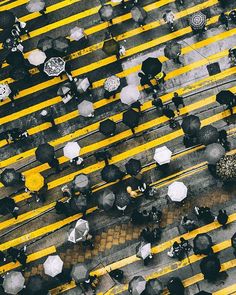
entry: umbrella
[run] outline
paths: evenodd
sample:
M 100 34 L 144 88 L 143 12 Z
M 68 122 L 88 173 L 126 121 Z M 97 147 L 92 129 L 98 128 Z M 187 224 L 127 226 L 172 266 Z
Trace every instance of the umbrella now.
M 72 288 L 74 289 L 70 289 L 67 291 L 63 292 L 64 294 L 65 295 L 84 295 L 84 293 L 82 289 L 80 288 L 82 287 L 77 286 L 75 287 Z
M 161 295 L 163 291 L 163 286 L 161 282 L 157 279 L 152 279 L 148 281 L 147 281 L 145 290 L 145 294 L 148 295 Z
M 94 111 L 93 104 L 93 103 L 87 100 L 83 100 L 78 106 L 78 109 L 81 116 L 87 117 L 91 116 L 91 113 L 92 115 Z
M 115 201 L 115 195 L 111 190 L 107 189 L 105 190 L 104 190 L 102 194 L 99 195 L 98 200 L 98 206 L 106 211 L 110 210 L 113 206 Z
M 53 40 L 53 49 L 59 52 L 65 53 L 67 50 L 69 46 L 69 40 L 65 37 L 60 36 L 60 37 L 57 38 Z
M 136 256 L 139 258 L 143 259 L 143 260 L 147 258 L 151 253 L 151 244 L 149 243 L 142 242 L 140 243 L 136 246 Z
M 139 119 L 140 117 L 139 112 L 136 111 L 132 109 L 129 109 L 129 110 L 123 113 L 123 117 L 122 122 L 126 125 L 131 128 L 137 127 L 139 123 Z
M 209 164 L 215 165 L 221 158 L 221 157 L 225 155 L 225 150 L 224 148 L 221 144 L 217 143 L 212 143 L 206 147 L 205 154 L 206 160 L 207 160 Z
M 176 202 L 180 202 L 184 200 L 187 196 L 187 190 L 188 190 L 186 186 L 185 186 L 183 182 L 174 181 L 168 188 L 168 195 L 172 201 Z
M 199 117 L 198 117 L 194 115 L 190 115 L 184 118 L 182 123 L 181 126 L 185 134 L 194 135 L 199 131 L 201 124 Z
M 167 57 L 169 59 L 173 59 L 177 57 L 177 56 L 181 54 L 181 45 L 179 43 L 172 41 L 171 41 L 167 43 L 164 49 L 164 53 L 165 57 Z
M 88 204 L 87 206 L 87 201 L 86 197 L 81 194 L 77 196 L 75 196 L 71 199 L 70 200 L 69 204 L 72 209 L 73 210 L 77 212 L 85 212 L 87 208 Z
M 17 80 L 22 80 L 28 75 L 28 71 L 23 67 L 17 67 L 19 68 L 14 68 L 10 71 L 9 75 L 12 79 Z
M 15 16 L 12 12 L 8 10 L 3 10 L 5 11 L 0 12 L 0 28 L 5 29 L 11 28 L 15 23 Z
M 162 64 L 159 60 L 158 58 L 148 57 L 142 64 L 142 68 L 141 68 L 143 72 L 147 75 L 151 75 L 153 77 L 157 75 L 157 74 L 161 72 L 162 68 Z
M 69 231 L 68 241 L 75 243 L 79 241 L 80 241 L 84 240 L 87 235 L 89 231 L 89 225 L 87 221 L 82 219 L 79 219 L 76 223 L 75 227 Z
M 13 51 L 9 52 L 7 56 L 6 57 L 6 62 L 10 65 L 15 66 L 16 64 L 19 68 L 19 64 L 22 67 L 24 67 L 25 63 L 25 60 L 23 55 L 20 51 L 16 51 L 12 52 Z
M 123 88 L 122 89 L 120 95 L 121 102 L 128 105 L 132 105 L 131 104 L 136 102 L 140 97 L 140 93 L 137 86 L 133 85 L 129 85 Z
M 99 127 L 99 131 L 106 136 L 110 136 L 114 135 L 114 134 L 116 130 L 116 123 L 113 121 L 109 119 L 107 119 L 101 122 Z
M 3 185 L 7 187 L 8 186 L 14 186 L 18 184 L 21 180 L 21 174 L 14 169 L 12 168 L 6 168 L 1 174 L 1 181 Z
M 234 101 L 236 97 L 235 98 L 235 94 L 228 90 L 223 90 L 219 92 L 216 96 L 216 101 L 221 104 L 228 104 L 233 101 Z
M 32 13 L 34 12 L 38 12 L 44 9 L 45 5 L 45 2 L 40 0 L 30 0 L 30 1 L 26 6 L 27 10 Z
M 7 273 L 6 274 L 2 285 L 4 289 L 4 291 L 8 294 L 18 294 L 24 287 L 25 279 L 22 274 L 21 272 L 16 271 L 12 271 Z
M 65 61 L 60 57 L 52 57 L 46 61 L 44 65 L 44 71 L 47 75 L 51 77 L 54 76 L 58 76 L 63 72 L 65 71 Z
M 209 145 L 209 144 L 217 142 L 219 136 L 219 132 L 218 132 L 217 128 L 216 128 L 211 125 L 208 125 L 201 128 L 198 134 L 199 140 L 200 143 L 204 145 Z
M 204 277 L 212 278 L 216 278 L 218 273 L 220 272 L 221 267 L 220 260 L 215 256 L 217 255 L 209 255 L 211 256 L 204 257 L 200 263 L 200 267 L 202 274 L 203 272 Z
M 81 193 L 84 192 L 90 188 L 90 182 L 89 177 L 85 174 L 80 174 L 76 176 L 75 177 L 72 184 L 73 186 L 74 191 L 81 192 Z
M 233 248 L 236 248 L 236 232 L 231 238 L 231 244 Z
M 119 88 L 120 84 L 120 78 L 115 75 L 113 75 L 109 77 L 105 80 L 104 87 L 104 89 L 108 91 L 108 92 L 112 92 L 117 90 Z
M 107 5 L 103 5 L 99 10 L 99 12 L 100 16 L 103 21 L 108 21 L 112 19 L 113 15 L 113 9 L 112 5 L 108 4 Z
M 147 17 L 147 13 L 142 7 L 138 6 L 134 6 L 131 10 L 130 12 L 131 12 L 132 17 L 135 22 L 140 23 L 144 22 Z
M 213 294 L 206 291 L 203 290 L 199 292 L 194 294 L 195 295 L 211 295 Z
M 35 152 L 36 158 L 39 162 L 43 163 L 47 163 L 51 161 L 54 157 L 55 156 L 54 147 L 47 143 L 46 143 L 39 145 Z
M 172 277 L 168 280 L 167 284 L 168 292 L 169 290 L 170 294 L 184 294 L 184 287 L 182 282 L 180 278 L 178 277 Z
M 42 51 L 38 49 L 33 50 L 30 54 L 29 53 L 28 60 L 32 65 L 36 66 L 40 65 L 44 63 L 46 59 L 47 58 L 45 53 Z
M 125 190 L 120 190 L 116 195 L 115 204 L 117 207 L 122 208 L 123 208 L 129 205 L 130 203 L 130 198 L 128 194 Z
M 63 153 L 66 158 L 72 159 L 78 157 L 80 153 L 81 148 L 80 147 L 78 143 L 76 142 L 68 142 L 63 149 Z
M 199 12 L 193 13 L 191 17 L 190 18 L 190 25 L 193 30 L 200 30 L 204 28 L 206 24 L 206 15 L 204 14 L 200 11 Z
M 82 263 L 77 263 L 79 264 L 74 265 L 71 272 L 71 277 L 78 283 L 79 283 L 83 282 L 89 278 L 89 272 L 90 272 L 86 264 Z
M 62 272 L 63 266 L 63 262 L 60 257 L 61 256 L 55 255 L 49 255 L 46 260 L 43 264 L 45 274 L 50 275 L 48 276 L 54 277 Z
M 120 170 L 116 165 L 112 164 L 111 165 L 107 165 L 102 169 L 101 174 L 102 180 L 108 183 L 111 182 L 113 182 L 117 180 L 121 177 L 122 172 Z
M 91 84 L 88 78 L 87 77 L 83 78 L 77 79 L 77 81 L 75 81 L 76 88 L 79 93 L 83 93 L 87 91 L 87 90 L 91 85 Z
M 51 37 L 45 36 L 45 37 L 39 40 L 37 46 L 37 48 L 44 52 L 53 48 L 53 39 Z
M 46 289 L 44 287 L 43 278 L 39 275 L 33 275 L 35 276 L 30 276 L 26 287 L 26 292 L 27 290 L 28 294 L 42 294 L 41 292 Z
M 172 152 L 165 146 L 158 148 L 155 149 L 154 160 L 160 165 L 161 165 L 165 164 L 170 163 L 171 158 L 172 154 Z
M 211 248 L 213 245 L 212 239 L 211 238 L 208 234 L 204 233 L 203 234 L 199 234 L 194 238 L 193 243 L 193 249 L 195 254 L 204 254 L 206 255 L 210 253 L 211 252 Z
M 11 90 L 8 84 L 6 83 L 1 83 L 0 86 L 0 100 L 3 100 L 7 98 L 11 92 Z
M 57 95 L 64 97 L 62 96 L 64 96 L 69 92 L 71 91 L 71 83 L 69 82 L 67 82 L 63 84 L 58 88 Z
M 28 190 L 33 191 L 39 191 L 44 185 L 44 177 L 39 173 L 35 173 L 27 175 L 26 174 L 25 185 L 25 186 Z
M 136 175 L 140 172 L 142 168 L 140 160 L 135 159 L 131 158 L 125 165 L 126 170 L 128 174 L 135 176 Z
M 70 38 L 73 40 L 78 41 L 84 37 L 84 29 L 82 28 L 80 28 L 76 26 L 70 30 Z
M 103 44 L 102 50 L 108 55 L 116 55 L 119 51 L 119 43 L 113 39 L 108 39 L 110 40 L 105 40 Z
M 146 280 L 141 276 L 135 276 L 129 283 L 128 289 L 131 294 L 134 295 L 139 295 L 145 290 L 146 284 Z
M 225 155 L 217 162 L 216 167 L 216 173 L 218 177 L 224 181 L 231 181 L 236 179 L 236 160 L 235 156 L 231 155 Z

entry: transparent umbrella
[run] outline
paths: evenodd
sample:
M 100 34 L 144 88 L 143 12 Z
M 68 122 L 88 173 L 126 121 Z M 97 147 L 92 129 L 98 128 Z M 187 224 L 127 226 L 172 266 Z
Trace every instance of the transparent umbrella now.
M 77 27 L 72 28 L 70 31 L 70 38 L 73 40 L 78 41 L 84 37 L 85 36 L 84 33 L 84 29 L 76 26 Z
M 113 9 L 112 5 L 108 4 L 107 5 L 103 5 L 99 10 L 99 12 L 100 16 L 103 21 L 108 21 L 112 19 L 113 15 Z
M 3 100 L 7 98 L 11 92 L 11 90 L 8 84 L 6 83 L 1 83 L 0 86 L 0 100 Z
M 110 210 L 113 206 L 115 201 L 115 195 L 111 190 L 107 189 L 105 190 L 104 190 L 102 194 L 99 195 L 98 200 L 98 206 L 106 211 Z
M 140 98 L 140 93 L 137 86 L 135 85 L 129 85 L 123 88 L 122 89 L 120 95 L 121 102 L 125 104 L 130 105 L 135 102 Z
M 91 115 L 95 112 L 94 111 L 93 103 L 87 100 L 83 100 L 78 106 L 78 110 L 81 116 L 88 117 L 93 116 Z
M 82 219 L 79 219 L 76 224 L 74 228 L 69 231 L 68 241 L 75 243 L 80 241 L 84 240 L 89 232 L 89 225 L 87 221 Z
M 37 48 L 44 52 L 53 48 L 53 38 L 49 37 L 50 36 L 45 36 L 45 37 L 39 40 L 37 46 Z
M 74 265 L 71 272 L 71 277 L 78 283 L 83 282 L 89 278 L 89 269 L 85 263 L 79 263 L 75 265 Z
M 150 279 L 152 280 L 148 280 L 146 284 L 145 293 L 147 295 L 161 295 L 163 291 L 163 286 L 161 282 L 157 279 Z
M 147 17 L 147 13 L 142 7 L 135 5 L 137 6 L 134 6 L 131 10 L 131 14 L 134 21 L 138 23 L 143 22 L 144 22 Z
M 60 257 L 61 256 L 55 255 L 50 255 L 52 256 L 48 256 L 46 260 L 43 264 L 45 274 L 50 275 L 48 276 L 54 277 L 62 272 L 63 266 L 63 262 Z
M 34 50 L 30 53 L 28 57 L 28 62 L 29 60 L 30 64 L 37 66 L 44 63 L 46 59 L 47 58 L 45 53 L 42 51 L 38 49 L 36 49 Z
M 65 82 L 67 83 L 64 83 L 58 88 L 57 95 L 62 96 L 62 97 L 66 95 L 67 93 L 71 91 L 71 83 L 69 82 Z
M 30 1 L 26 6 L 26 7 L 28 11 L 33 13 L 34 12 L 38 12 L 44 9 L 45 5 L 45 2 L 40 0 L 30 0 Z
M 151 244 L 149 243 L 142 242 L 138 244 L 136 248 L 136 256 L 142 259 L 146 259 L 151 253 Z
M 146 284 L 146 280 L 141 276 L 135 276 L 129 283 L 128 289 L 131 294 L 134 295 L 141 295 L 144 290 L 145 290 Z
M 59 52 L 64 53 L 68 50 L 69 46 L 69 40 L 65 37 L 61 36 L 53 40 L 53 49 Z
M 81 173 L 83 174 L 80 174 L 76 176 L 75 177 L 72 184 L 74 191 L 75 191 L 79 192 L 78 191 L 82 193 L 89 189 L 90 187 L 90 180 L 88 176 L 88 175 Z
M 3 285 L 4 291 L 8 294 L 18 294 L 24 287 L 25 279 L 22 274 L 21 272 L 16 271 L 12 271 L 8 273 L 7 272 L 4 278 Z
M 63 152 L 64 156 L 70 159 L 72 159 L 78 157 L 80 153 L 81 148 L 77 142 L 68 142 L 63 149 Z

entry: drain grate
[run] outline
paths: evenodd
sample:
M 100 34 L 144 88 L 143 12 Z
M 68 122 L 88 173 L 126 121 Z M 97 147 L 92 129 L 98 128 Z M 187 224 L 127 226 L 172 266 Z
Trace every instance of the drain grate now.
M 220 66 L 218 62 L 217 62 L 207 65 L 207 69 L 210 76 L 216 75 L 217 74 L 221 72 Z

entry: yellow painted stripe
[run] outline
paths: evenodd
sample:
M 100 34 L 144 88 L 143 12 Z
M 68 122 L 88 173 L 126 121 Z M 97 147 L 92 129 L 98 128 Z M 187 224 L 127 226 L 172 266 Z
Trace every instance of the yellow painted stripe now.
M 2 11 L 9 10 L 14 8 L 25 4 L 29 2 L 28 0 L 17 0 L 13 2 L 5 5 L 4 6 L 0 6 L 0 11 Z
M 212 293 L 212 295 L 235 295 L 236 293 L 236 284 L 232 284 L 234 285 L 229 286 L 217 291 Z

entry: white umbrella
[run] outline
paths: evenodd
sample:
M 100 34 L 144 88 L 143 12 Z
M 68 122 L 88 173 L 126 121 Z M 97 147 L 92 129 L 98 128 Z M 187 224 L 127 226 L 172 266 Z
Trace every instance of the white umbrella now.
M 45 6 L 45 2 L 41 0 L 30 0 L 30 1 L 26 6 L 27 10 L 30 12 L 37 12 L 43 10 Z
M 10 89 L 8 84 L 6 83 L 1 83 L 0 86 L 0 100 L 3 100 L 7 98 L 11 92 L 11 89 Z
M 78 106 L 78 108 L 80 115 L 86 117 L 90 117 L 92 116 L 94 111 L 93 104 L 90 102 L 86 100 L 83 100 Z
M 37 66 L 44 63 L 46 59 L 47 58 L 45 53 L 42 51 L 38 49 L 36 49 L 34 50 L 30 53 L 28 57 L 28 62 L 29 60 L 30 64 Z
M 4 278 L 3 285 L 4 291 L 9 294 L 17 294 L 23 289 L 25 281 L 25 279 L 22 274 L 21 272 L 16 271 L 12 271 L 8 273 L 7 273 Z
M 168 188 L 168 195 L 172 201 L 176 202 L 180 202 L 187 197 L 187 190 L 188 190 L 186 186 L 185 186 L 183 182 L 181 182 L 175 181 L 177 182 L 173 182 Z
M 62 272 L 63 266 L 63 262 L 59 256 L 57 255 L 51 255 L 50 257 L 49 255 L 43 265 L 45 274 L 50 275 L 48 276 L 54 277 Z
M 169 163 L 171 159 L 172 153 L 166 146 L 165 146 L 158 148 L 155 150 L 154 159 L 159 165 L 161 165 Z
M 77 27 L 72 28 L 70 31 L 70 38 L 73 40 L 78 41 L 84 37 L 85 36 L 84 33 L 84 29 L 76 26 Z
M 129 85 L 123 88 L 122 88 L 120 96 L 121 102 L 125 104 L 130 105 L 135 102 L 140 98 L 140 93 L 137 86 L 133 85 Z
M 89 79 L 86 77 L 87 78 L 79 79 L 75 82 L 76 86 L 76 87 L 80 94 L 81 93 L 86 92 L 86 91 L 91 85 Z
M 78 157 L 80 153 L 80 149 L 81 149 L 78 143 L 76 142 L 68 142 L 63 149 L 64 156 L 70 159 L 72 159 Z
M 85 240 L 87 233 L 88 235 L 89 229 L 89 225 L 87 221 L 82 219 L 79 219 L 76 224 L 74 228 L 69 231 L 68 241 L 75 243 L 79 241 Z
M 137 252 L 136 256 L 142 259 L 146 259 L 151 253 L 151 244 L 149 243 L 141 242 L 137 247 Z

